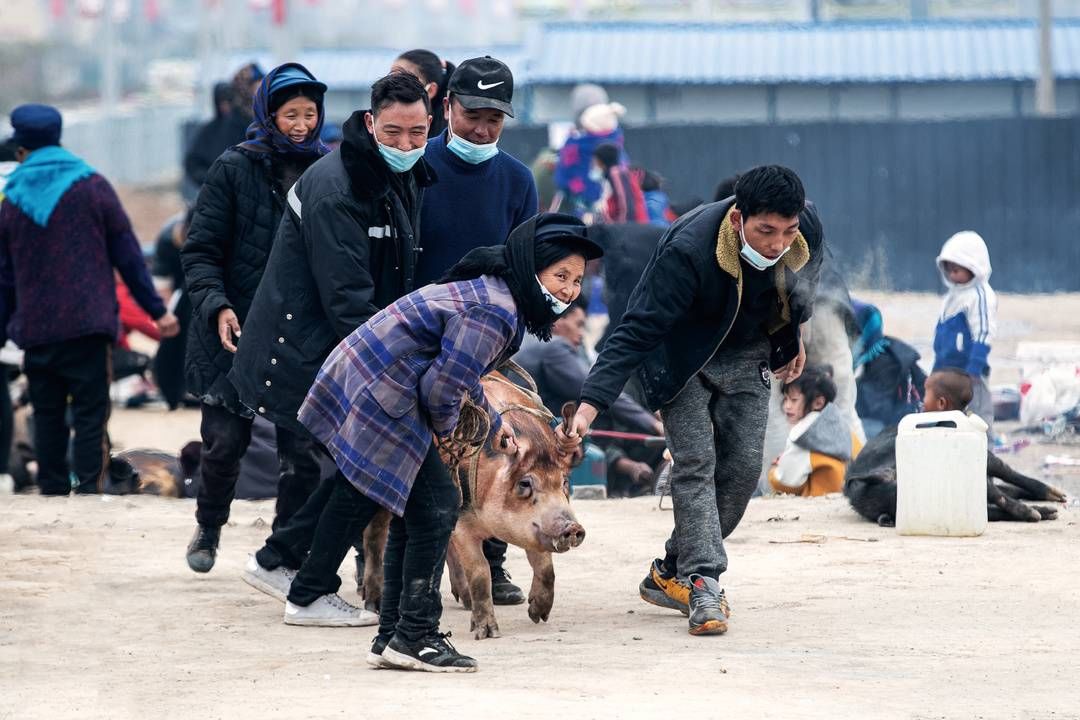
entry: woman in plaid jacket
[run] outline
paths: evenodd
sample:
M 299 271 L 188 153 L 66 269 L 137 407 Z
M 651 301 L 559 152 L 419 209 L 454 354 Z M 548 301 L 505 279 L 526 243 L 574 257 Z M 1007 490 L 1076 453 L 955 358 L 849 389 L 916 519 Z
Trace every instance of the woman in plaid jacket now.
M 338 480 L 322 514 L 310 553 L 290 587 L 286 613 L 336 592 L 311 581 L 334 577 L 351 543 L 381 507 L 394 513 L 387 552 L 379 631 L 368 660 L 373 664 L 443 672 L 472 672 L 477 668 L 475 660 L 458 654 L 438 631 L 441 612 L 439 584 L 460 501 L 459 490 L 439 457 L 437 443 L 447 441 L 457 426 L 462 403 L 468 397 L 491 418 L 491 446 L 511 454 L 516 451 L 513 430 L 488 406 L 479 380 L 516 352 L 525 331 L 549 340 L 552 324 L 579 294 L 586 261 L 601 255 L 601 249 L 585 237 L 585 227 L 576 217 L 540 213 L 516 228 L 503 246 L 474 249 L 437 284 L 426 286 L 396 301 L 353 332 L 329 355 L 298 414 L 301 422 L 329 451 L 339 467 Z

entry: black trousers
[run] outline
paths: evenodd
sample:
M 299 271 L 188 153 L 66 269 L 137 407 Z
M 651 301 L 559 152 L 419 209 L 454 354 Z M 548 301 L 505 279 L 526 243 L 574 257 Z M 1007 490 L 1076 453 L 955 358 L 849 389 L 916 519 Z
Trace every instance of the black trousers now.
M 483 542 L 482 547 L 484 555 L 491 569 L 501 568 L 505 560 L 508 544 L 496 538 L 489 538 Z
M 242 459 L 250 443 L 253 419 L 241 417 L 220 406 L 202 404 L 201 433 L 203 444 L 200 466 L 202 483 L 198 493 L 196 518 L 199 524 L 205 526 L 220 527 L 227 522 Z M 274 528 L 284 525 L 302 507 L 318 484 L 321 475 L 318 459 L 318 445 L 311 439 L 279 427 L 275 430 L 279 463 L 279 477 Z
M 153 360 L 154 378 L 163 397 L 171 410 L 175 410 L 181 403 L 186 392 L 185 367 L 185 357 L 188 331 L 191 321 L 191 305 L 188 294 L 184 292 L 177 306 L 175 312 L 180 324 L 180 331 L 176 337 L 162 339 Z
M 24 363 L 34 415 L 34 440 L 38 466 L 38 485 L 43 495 L 68 495 L 71 489 L 68 449 L 72 428 L 75 432 L 72 447 L 73 468 L 77 481 L 77 493 L 101 493 L 103 473 L 110 450 L 106 430 L 110 410 L 111 340 L 104 336 L 89 336 L 26 349 Z M 70 427 L 66 416 L 70 405 L 72 422 Z
M 10 473 L 10 462 L 14 431 L 14 414 L 13 405 L 9 388 L 10 366 L 0 363 L 0 474 Z
M 323 595 L 337 593 L 341 582 L 337 573 L 348 549 L 361 534 L 379 509 L 379 505 L 358 491 L 339 471 L 330 479 L 323 482 L 293 520 L 273 533 L 256 557 L 263 567 L 272 568 L 282 564 L 295 566 L 296 559 L 302 559 L 297 575 L 291 585 L 288 600 L 296 605 L 307 606 Z M 304 535 L 315 519 L 314 532 L 306 558 L 297 558 L 304 544 Z M 279 558 L 285 562 L 273 562 Z
M 403 517 L 394 517 L 391 521 L 384 559 L 384 580 L 380 611 L 379 633 L 388 637 L 396 632 L 409 641 L 416 641 L 438 631 L 442 611 L 440 585 L 450 539 L 458 517 L 461 498 L 460 493 L 433 445 L 422 464 L 407 502 Z

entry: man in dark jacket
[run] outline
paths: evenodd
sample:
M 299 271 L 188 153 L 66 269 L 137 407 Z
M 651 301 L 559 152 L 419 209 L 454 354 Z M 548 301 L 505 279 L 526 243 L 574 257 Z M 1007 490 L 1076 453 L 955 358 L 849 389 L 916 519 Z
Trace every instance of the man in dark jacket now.
M 635 369 L 650 408 L 660 409 L 673 461 L 672 491 L 676 523 L 663 560 L 656 560 L 639 590 L 646 601 L 688 613 L 690 634 L 717 634 L 727 631 L 728 607 L 718 579 L 728 566 L 722 539 L 737 525 L 755 488 L 760 468 L 772 373 L 782 383 L 798 378 L 806 361 L 800 326 L 810 318 L 823 251 L 822 229 L 814 208 L 806 205 L 803 187 L 795 172 L 777 165 L 751 169 L 739 179 L 734 198 L 700 207 L 677 221 L 662 238 L 618 326 L 608 339 L 581 392 L 581 404 L 570 428 L 559 429 L 564 450 L 574 447 L 601 411 L 609 407 Z
M 79 493 L 100 493 L 108 443 L 106 428 L 109 412 L 110 352 L 119 330 L 114 267 L 141 307 L 154 319 L 163 337 L 175 336 L 179 325 L 157 294 L 128 219 L 112 187 L 86 163 L 59 146 L 62 119 L 55 107 L 23 104 L 10 114 L 20 167 L 9 176 L 0 214 L 0 332 L 25 350 L 24 365 L 35 415 L 35 446 L 39 465 L 38 484 L 43 495 L 67 495 L 72 490 L 67 458 L 70 432 L 67 419 L 69 404 L 74 422 L 73 465 Z
M 244 403 L 280 427 L 306 434 L 296 416 L 324 360 L 339 342 L 378 311 L 413 289 L 420 206 L 425 188 L 434 182 L 434 175 L 421 157 L 426 142 L 430 113 L 426 91 L 414 76 L 396 73 L 376 81 L 372 89 L 372 111 L 357 111 L 344 123 L 342 146 L 317 162 L 294 184 L 261 282 L 249 312 L 230 377 Z M 323 481 L 292 520 L 276 530 L 245 571 L 245 579 L 258 588 L 288 589 L 293 569 L 299 568 L 312 541 L 323 507 L 335 485 L 330 477 Z M 356 611 L 335 595 L 341 583 L 334 568 L 324 575 L 307 574 L 308 584 L 289 597 L 306 598 L 286 620 L 291 624 L 341 624 L 345 615 L 357 616 Z M 347 528 L 326 527 L 326 532 L 347 532 Z

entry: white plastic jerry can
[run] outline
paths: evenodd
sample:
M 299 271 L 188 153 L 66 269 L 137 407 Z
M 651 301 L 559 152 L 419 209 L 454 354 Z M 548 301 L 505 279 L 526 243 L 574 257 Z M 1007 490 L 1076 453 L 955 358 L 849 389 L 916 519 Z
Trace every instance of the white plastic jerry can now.
M 956 411 L 907 415 L 900 421 L 896 441 L 897 488 L 896 529 L 900 535 L 979 536 L 986 530 L 988 520 L 986 485 L 987 453 L 987 425 L 980 417 Z

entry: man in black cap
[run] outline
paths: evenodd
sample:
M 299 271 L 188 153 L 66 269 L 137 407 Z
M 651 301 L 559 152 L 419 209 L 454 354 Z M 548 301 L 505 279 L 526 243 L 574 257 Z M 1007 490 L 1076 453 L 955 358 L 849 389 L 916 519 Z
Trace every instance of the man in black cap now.
M 129 221 L 112 187 L 86 163 L 59 145 L 62 123 L 60 113 L 51 106 L 30 104 L 18 107 L 11 113 L 16 158 L 21 165 L 8 177 L 0 207 L 0 344 L 9 337 L 25 351 L 24 365 L 35 415 L 34 439 L 39 467 L 37 481 L 43 495 L 68 495 L 72 488 L 67 458 L 70 433 L 67 417 L 69 405 L 74 422 L 73 469 L 79 493 L 100 493 L 108 450 L 106 428 L 109 412 L 110 350 L 119 330 L 114 269 L 118 272 L 138 303 L 155 320 L 163 337 L 175 336 L 180 326 L 157 294 Z
M 421 211 L 420 253 L 417 263 L 417 287 L 434 282 L 474 247 L 502 245 L 512 229 L 537 213 L 537 192 L 531 171 L 521 162 L 497 147 L 506 116 L 513 117 L 513 76 L 508 66 L 496 59 L 487 56 L 463 61 L 450 76 L 443 111 L 448 120 L 447 130 L 428 141 L 425 157 L 440 180 L 427 191 Z M 510 579 L 503 566 L 507 544 L 497 540 L 489 540 L 483 545 L 492 573 L 493 601 L 497 604 L 520 604 L 526 596 Z

